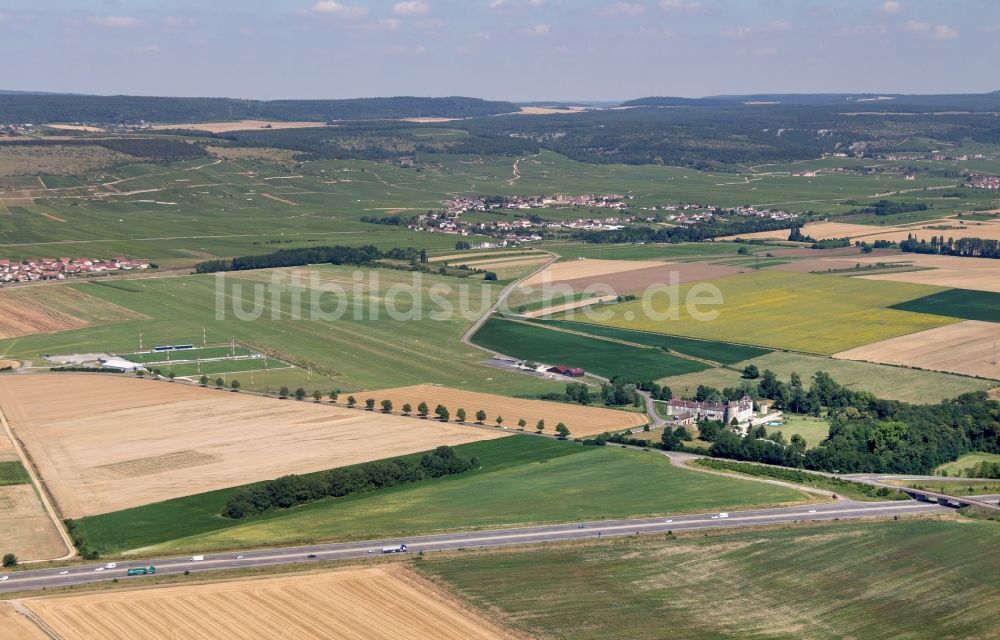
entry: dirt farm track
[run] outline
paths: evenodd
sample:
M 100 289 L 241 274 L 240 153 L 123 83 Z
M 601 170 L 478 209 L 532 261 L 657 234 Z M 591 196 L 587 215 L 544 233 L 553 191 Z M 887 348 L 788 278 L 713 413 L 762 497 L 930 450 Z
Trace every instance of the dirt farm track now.
M 450 640 L 500 640 L 514 637 L 480 616 L 463 609 L 462 604 L 397 564 L 379 567 L 351 568 L 304 574 L 189 585 L 104 592 L 81 595 L 32 598 L 0 605 L 0 628 L 17 630 L 17 637 L 29 640 L 49 638 L 19 610 L 30 612 L 63 639 L 148 640 L 170 638 L 228 640 L 292 638 L 305 640 L 330 638 L 388 640 L 411 638 Z
M 166 382 L 95 374 L 43 374 L 0 377 L 0 405 L 17 438 L 23 443 L 64 518 L 105 513 L 167 499 L 278 477 L 290 473 L 304 473 L 490 438 L 503 437 L 503 432 L 369 412 L 310 401 L 280 400 Z

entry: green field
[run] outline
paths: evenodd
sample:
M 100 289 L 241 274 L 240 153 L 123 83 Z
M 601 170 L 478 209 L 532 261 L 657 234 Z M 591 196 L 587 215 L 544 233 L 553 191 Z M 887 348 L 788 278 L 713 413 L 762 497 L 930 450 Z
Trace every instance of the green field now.
M 940 288 L 904 283 L 869 281 L 787 272 L 757 271 L 714 280 L 709 283 L 696 283 L 682 286 L 675 305 L 665 292 L 653 297 L 651 304 L 653 316 L 643 307 L 643 301 L 629 302 L 604 308 L 614 316 L 600 324 L 624 328 L 721 341 L 731 340 L 737 335 L 740 342 L 766 347 L 824 354 L 831 354 L 853 347 L 946 324 L 950 321 L 937 316 L 885 308 L 891 305 L 938 292 Z M 691 289 L 697 292 L 718 291 L 722 303 L 697 307 L 701 316 L 690 311 Z
M 945 464 L 935 468 L 934 473 L 937 475 L 960 476 L 965 477 L 967 472 L 971 470 L 975 465 L 981 462 L 1000 463 L 1000 454 L 980 452 L 971 452 L 963 455 L 956 460 Z
M 78 525 L 92 547 L 111 554 L 141 548 L 143 553 L 151 553 L 292 544 L 325 540 L 351 540 L 530 523 L 560 522 L 668 513 L 695 512 L 802 501 L 807 498 L 794 490 L 678 469 L 658 453 L 605 447 L 584 447 L 575 443 L 523 436 L 512 437 L 455 447 L 463 456 L 478 456 L 483 469 L 460 476 L 452 476 L 371 493 L 324 500 L 283 512 L 275 512 L 235 522 L 216 517 L 227 492 L 214 492 L 80 520 Z
M 562 320 L 529 320 L 542 326 L 551 326 L 632 343 L 674 351 L 685 355 L 720 363 L 729 364 L 763 356 L 771 352 L 767 349 L 730 343 L 692 339 L 642 331 L 633 331 L 613 327 Z
M 30 478 L 20 461 L 4 461 L 0 463 L 0 486 L 26 484 L 30 482 Z
M 1000 293 L 961 289 L 951 289 L 944 291 L 896 304 L 892 308 L 911 312 L 932 314 L 956 318 L 994 322 L 1000 322 Z
M 817 447 L 829 434 L 830 424 L 826 419 L 788 413 L 784 413 L 780 420 L 781 425 L 776 427 L 768 426 L 767 428 L 769 433 L 780 431 L 787 441 L 796 433 L 806 440 L 808 448 Z
M 240 359 L 227 359 L 204 361 L 200 363 L 194 363 L 163 365 L 156 365 L 150 368 L 158 368 L 163 376 L 172 373 L 179 377 L 197 377 L 203 375 L 213 376 L 223 374 L 231 374 L 262 371 L 267 372 L 274 371 L 279 374 L 283 369 L 287 369 L 291 366 L 275 358 L 244 358 Z M 255 377 L 252 385 L 250 378 L 245 378 L 248 384 L 248 388 L 257 388 Z M 245 379 L 240 378 L 241 385 Z M 234 377 L 230 376 L 230 380 Z
M 357 269 L 346 266 L 321 265 L 297 270 L 251 271 L 227 274 L 216 297 L 217 280 L 213 275 L 137 279 L 131 282 L 142 291 L 130 292 L 84 283 L 23 288 L 31 293 L 63 289 L 97 302 L 107 301 L 148 317 L 69 331 L 0 340 L 0 354 L 41 362 L 41 355 L 99 352 L 134 353 L 140 331 L 146 345 L 202 343 L 203 329 L 210 345 L 233 341 L 296 366 L 281 373 L 254 374 L 254 389 L 303 386 L 307 391 L 375 389 L 433 382 L 453 387 L 511 395 L 531 395 L 562 390 L 564 385 L 479 365 L 486 358 L 480 350 L 462 345 L 459 339 L 479 314 L 484 313 L 499 293 L 500 287 L 460 278 L 383 269 Z M 242 320 L 234 310 L 234 304 L 249 312 L 254 306 L 256 285 L 265 289 L 258 319 Z M 236 371 L 241 360 L 202 364 L 202 372 Z M 268 292 L 273 275 L 283 279 L 287 289 L 272 297 Z M 384 304 L 392 291 L 402 291 L 395 299 L 400 316 L 390 314 Z M 455 313 L 434 315 L 440 308 L 431 298 L 431 288 Z M 196 374 L 197 365 L 178 365 L 177 374 Z M 323 293 L 324 287 L 344 286 L 345 296 Z M 223 320 L 216 319 L 216 303 L 221 299 L 225 305 Z M 295 296 L 303 302 L 299 318 L 292 315 Z M 301 288 L 291 287 L 292 273 L 302 273 Z M 362 279 L 358 291 L 353 291 L 355 274 Z M 249 387 L 250 379 L 241 375 L 241 383 Z M 314 314 L 312 303 L 315 294 L 319 300 Z
M 915 519 L 862 524 L 833 524 L 729 533 L 683 534 L 677 539 L 658 537 L 454 554 L 433 554 L 414 565 L 476 606 L 497 615 L 530 636 L 586 640 L 631 640 L 637 638 L 793 638 L 800 639 L 851 638 L 880 639 L 994 638 L 1000 617 L 1000 527 L 990 522 Z
M 713 368 L 690 374 L 667 378 L 659 381 L 670 386 L 676 395 L 693 396 L 699 384 L 717 388 L 736 387 L 742 382 L 741 371 L 747 364 L 754 364 L 762 371 L 769 369 L 775 372 L 780 379 L 787 382 L 793 372 L 798 373 L 806 384 L 816 371 L 825 371 L 840 383 L 851 389 L 868 391 L 881 398 L 898 400 L 920 404 L 933 403 L 968 392 L 988 389 L 993 382 L 956 375 L 860 362 L 833 359 L 826 357 L 776 351 L 760 357 L 733 364 L 731 368 Z
M 217 358 L 226 358 L 238 356 L 249 356 L 254 352 L 244 347 L 238 346 L 234 349 L 229 345 L 224 346 L 198 347 L 192 349 L 158 352 L 151 351 L 145 352 L 119 354 L 123 359 L 142 364 L 168 364 L 174 362 L 202 360 Z
M 630 381 L 650 381 L 667 376 L 698 371 L 707 367 L 704 363 L 677 357 L 655 348 L 643 348 L 544 328 L 540 326 L 493 317 L 485 323 L 472 339 L 476 344 L 509 356 L 551 365 L 560 364 L 572 367 L 582 367 L 588 371 L 607 378 L 618 376 Z

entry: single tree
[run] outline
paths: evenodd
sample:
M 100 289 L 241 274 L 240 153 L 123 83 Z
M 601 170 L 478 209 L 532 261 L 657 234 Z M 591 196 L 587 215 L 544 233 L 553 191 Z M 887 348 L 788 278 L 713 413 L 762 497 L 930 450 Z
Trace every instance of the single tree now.
M 288 387 L 286 386 L 282 386 L 279 391 L 279 398 L 286 398 L 289 396 L 290 392 Z
M 674 450 L 679 446 L 680 442 L 674 430 L 669 426 L 665 426 L 661 435 L 661 449 L 669 451 Z
M 238 392 L 240 388 L 240 383 L 238 379 L 233 379 L 230 384 L 230 387 L 233 392 Z
M 387 414 L 392 412 L 393 404 L 390 400 L 386 399 L 381 401 L 381 408 L 382 412 Z
M 221 389 L 225 386 L 225 384 L 224 380 L 220 377 L 215 380 L 215 382 L 216 388 Z
M 199 380 L 199 384 L 203 387 L 207 386 L 209 380 L 207 376 L 206 375 L 202 375 Z
M 319 403 L 321 402 L 322 398 L 322 393 L 318 390 L 314 390 L 312 396 L 314 400 L 314 402 Z
M 450 412 L 444 405 L 438 404 L 435 409 L 435 413 L 442 422 L 447 422 L 450 418 Z
M 420 402 L 417 409 L 418 411 L 418 415 L 422 418 L 426 418 L 429 413 L 429 408 L 426 402 Z
M 475 416 L 477 424 L 483 424 L 487 416 L 486 411 L 481 409 L 476 412 Z
M 519 430 L 524 430 L 526 426 L 527 422 L 524 418 L 520 418 L 517 423 Z
M 170 371 L 167 376 L 171 382 L 173 382 L 175 378 L 175 373 L 172 371 Z
M 495 420 L 498 427 L 500 427 L 502 424 L 504 420 L 502 416 L 497 416 Z
M 760 373 L 759 369 L 756 365 L 752 364 L 748 364 L 743 370 L 741 376 L 744 379 L 756 379 L 760 377 Z
M 300 387 L 295 390 L 294 396 L 296 400 L 301 401 L 305 398 L 307 394 L 304 388 Z
M 373 411 L 375 406 L 375 400 L 370 398 L 365 400 L 365 402 L 366 410 L 371 411 Z
M 353 408 L 356 404 L 356 400 L 354 396 L 353 395 L 349 395 L 347 399 L 347 405 L 349 408 Z
M 8 568 L 12 568 L 17 566 L 18 562 L 16 555 L 12 553 L 7 553 L 3 555 L 2 561 L 3 567 Z
M 569 436 L 570 432 L 566 425 L 560 422 L 556 425 L 555 430 L 558 435 L 560 439 L 565 439 Z
M 338 398 L 339 392 L 335 390 L 329 392 L 328 396 L 329 398 L 332 403 L 336 403 Z
M 456 412 L 456 421 L 463 424 L 466 419 L 466 412 L 463 408 L 459 408 Z
M 407 416 L 409 416 L 412 412 L 412 408 L 411 404 L 407 403 L 405 403 L 402 407 L 402 413 Z
M 536 424 L 536 429 L 538 433 L 540 433 L 544 430 L 545 426 L 545 423 L 543 419 L 540 419 Z

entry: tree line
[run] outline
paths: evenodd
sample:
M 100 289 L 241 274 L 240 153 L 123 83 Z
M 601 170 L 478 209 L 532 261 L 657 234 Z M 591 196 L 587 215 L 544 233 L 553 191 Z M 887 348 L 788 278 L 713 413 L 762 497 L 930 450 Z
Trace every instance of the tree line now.
M 964 237 L 957 240 L 950 238 L 946 239 L 942 236 L 932 236 L 930 241 L 916 239 L 912 234 L 908 234 L 908 238 L 898 244 L 901 251 L 922 254 L 930 254 L 949 255 L 963 257 L 1000 258 L 1000 241 L 993 239 L 988 239 Z
M 356 493 L 367 492 L 420 481 L 426 479 L 461 474 L 480 467 L 478 458 L 462 458 L 450 446 L 439 446 L 432 452 L 423 455 L 418 463 L 402 457 L 385 461 L 375 461 L 306 476 L 290 475 L 238 490 L 228 498 L 222 511 L 222 516 L 233 519 L 239 519 L 277 509 L 285 509 L 329 497 L 341 497 Z

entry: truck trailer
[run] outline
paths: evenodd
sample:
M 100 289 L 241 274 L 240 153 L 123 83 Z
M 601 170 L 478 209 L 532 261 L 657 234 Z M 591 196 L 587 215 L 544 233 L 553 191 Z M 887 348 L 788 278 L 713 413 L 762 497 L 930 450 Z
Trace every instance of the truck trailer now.
M 384 547 L 382 548 L 381 553 L 383 554 L 402 553 L 407 551 L 407 545 L 401 543 L 400 545 Z
M 134 576 L 151 574 L 155 574 L 156 572 L 155 566 L 151 565 L 148 567 L 135 567 L 127 569 L 127 576 Z

